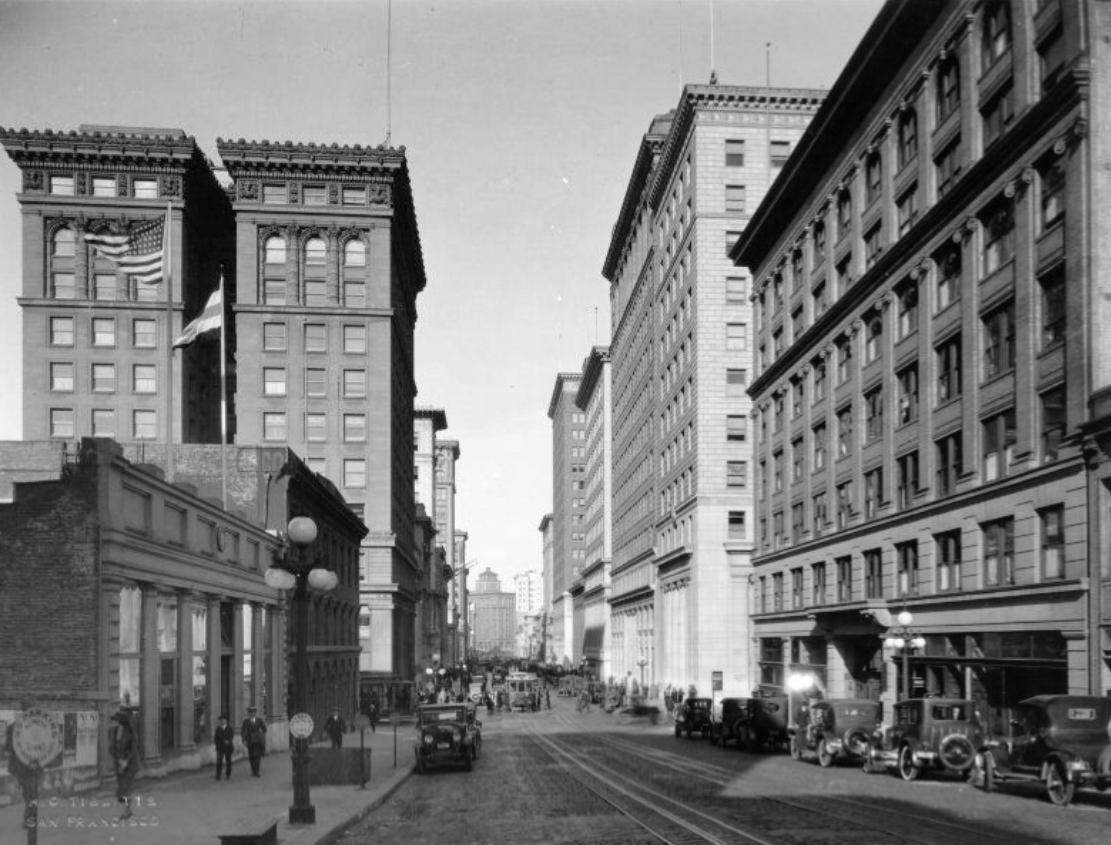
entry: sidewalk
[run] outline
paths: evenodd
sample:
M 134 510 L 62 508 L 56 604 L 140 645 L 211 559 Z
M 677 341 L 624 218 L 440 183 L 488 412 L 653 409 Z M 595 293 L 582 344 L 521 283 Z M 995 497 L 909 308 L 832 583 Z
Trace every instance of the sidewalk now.
M 136 779 L 134 793 L 138 797 L 131 820 L 119 821 L 122 805 L 115 802 L 114 789 L 107 788 L 66 798 L 42 799 L 39 809 L 37 845 L 219 845 L 219 835 L 241 831 L 244 822 L 251 824 L 278 821 L 279 845 L 326 845 L 350 822 L 364 815 L 387 799 L 412 771 L 412 724 L 397 726 L 397 763 L 394 767 L 394 728 L 387 724 L 365 733 L 365 746 L 372 749 L 370 779 L 363 790 L 358 785 L 310 787 L 310 800 L 316 811 L 316 824 L 293 826 L 288 824 L 288 811 L 293 799 L 290 752 L 275 752 L 263 757 L 260 778 L 251 777 L 247 759 L 235 761 L 230 781 L 215 781 L 213 766 L 160 778 Z M 23 829 L 23 803 L 0 808 L 0 844 L 21 845 L 27 841 L 27 831 Z M 344 748 L 360 747 L 358 731 L 344 735 Z M 328 747 L 326 742 L 312 747 Z

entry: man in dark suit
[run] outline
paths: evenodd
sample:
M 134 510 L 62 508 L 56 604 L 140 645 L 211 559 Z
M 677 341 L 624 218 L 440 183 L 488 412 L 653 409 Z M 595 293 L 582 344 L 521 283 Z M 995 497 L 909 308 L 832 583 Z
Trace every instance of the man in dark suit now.
M 112 719 L 115 723 L 110 730 L 110 749 L 117 778 L 117 800 L 125 805 L 121 818 L 126 819 L 131 817 L 130 796 L 133 782 L 138 770 L 139 759 L 137 737 L 131 717 L 127 712 L 122 710 L 113 715 Z
M 232 754 L 234 750 L 234 730 L 230 725 L 226 714 L 220 714 L 219 722 L 214 734 L 214 743 L 217 754 L 215 780 L 221 780 L 221 767 L 224 766 L 225 776 L 230 779 L 232 764 Z
M 243 743 L 247 750 L 252 773 L 256 777 L 260 777 L 260 762 L 265 750 L 265 743 L 267 728 L 265 720 L 257 715 L 257 709 L 253 706 L 248 708 L 248 716 L 241 725 L 241 736 Z

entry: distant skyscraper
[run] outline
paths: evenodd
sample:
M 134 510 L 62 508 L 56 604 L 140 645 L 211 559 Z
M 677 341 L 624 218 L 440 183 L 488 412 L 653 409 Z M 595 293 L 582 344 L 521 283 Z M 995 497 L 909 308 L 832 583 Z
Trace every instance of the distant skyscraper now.
M 571 586 L 581 577 L 585 558 L 585 413 L 574 404 L 581 377 L 580 373 L 560 373 L 556 378 L 548 413 L 552 422 L 553 469 L 552 562 L 551 625 L 553 660 L 568 663 L 573 660 L 575 637 Z
M 543 605 L 543 586 L 541 572 L 531 570 L 514 576 L 514 588 L 516 596 L 516 613 L 534 615 L 540 611 Z

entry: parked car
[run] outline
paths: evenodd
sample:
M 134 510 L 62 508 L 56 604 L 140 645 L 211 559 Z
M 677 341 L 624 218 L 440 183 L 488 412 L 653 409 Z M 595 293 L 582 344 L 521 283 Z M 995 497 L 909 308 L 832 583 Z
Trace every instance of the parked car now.
M 694 733 L 699 733 L 704 738 L 709 737 L 712 700 L 708 698 L 696 698 L 687 698 L 680 703 L 675 713 L 675 737 L 685 735 L 689 740 Z
M 447 762 L 461 763 L 468 772 L 479 757 L 481 746 L 481 721 L 476 718 L 474 705 L 469 702 L 446 704 L 429 704 L 418 706 L 416 716 L 416 737 L 414 750 L 417 772 L 423 774 L 429 766 Z
M 976 754 L 970 779 L 990 793 L 999 782 L 1016 781 L 1043 782 L 1050 802 L 1064 806 L 1071 802 L 1078 787 L 1093 787 L 1103 790 L 1111 786 L 1111 698 L 1062 695 L 1039 695 L 1020 702 L 1011 721 L 1011 738 L 989 738 Z
M 727 741 L 732 740 L 736 741 L 739 747 L 741 728 L 749 720 L 748 698 L 730 698 L 714 700 L 711 710 L 708 737 L 712 744 L 719 744 L 724 748 Z
M 814 755 L 821 767 L 829 767 L 839 760 L 848 759 L 862 760 L 870 739 L 880 725 L 883 705 L 878 701 L 862 699 L 825 699 L 810 702 L 805 712 L 805 723 L 791 730 L 790 749 L 792 757 L 797 760 Z
M 788 728 L 789 722 L 789 700 L 787 696 L 764 693 L 747 700 L 748 720 L 739 727 L 738 745 L 742 750 L 756 751 L 767 750 L 775 745 L 786 748 L 789 740 Z
M 864 772 L 872 772 L 894 768 L 905 781 L 914 781 L 924 770 L 935 770 L 966 774 L 972 765 L 975 750 L 983 743 L 983 731 L 972 701 L 965 699 L 939 698 L 916 698 L 898 702 L 894 708 L 893 724 L 876 731 L 869 742 L 863 761 Z

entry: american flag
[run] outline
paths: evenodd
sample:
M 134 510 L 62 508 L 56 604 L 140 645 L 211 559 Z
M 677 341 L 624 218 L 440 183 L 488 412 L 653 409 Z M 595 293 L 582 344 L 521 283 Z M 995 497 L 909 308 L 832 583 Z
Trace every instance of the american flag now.
M 85 241 L 93 245 L 102 254 L 117 264 L 126 273 L 135 277 L 141 282 L 153 284 L 163 281 L 163 260 L 165 219 L 160 217 L 136 226 L 127 234 L 115 234 L 107 232 L 86 232 L 83 237 Z

